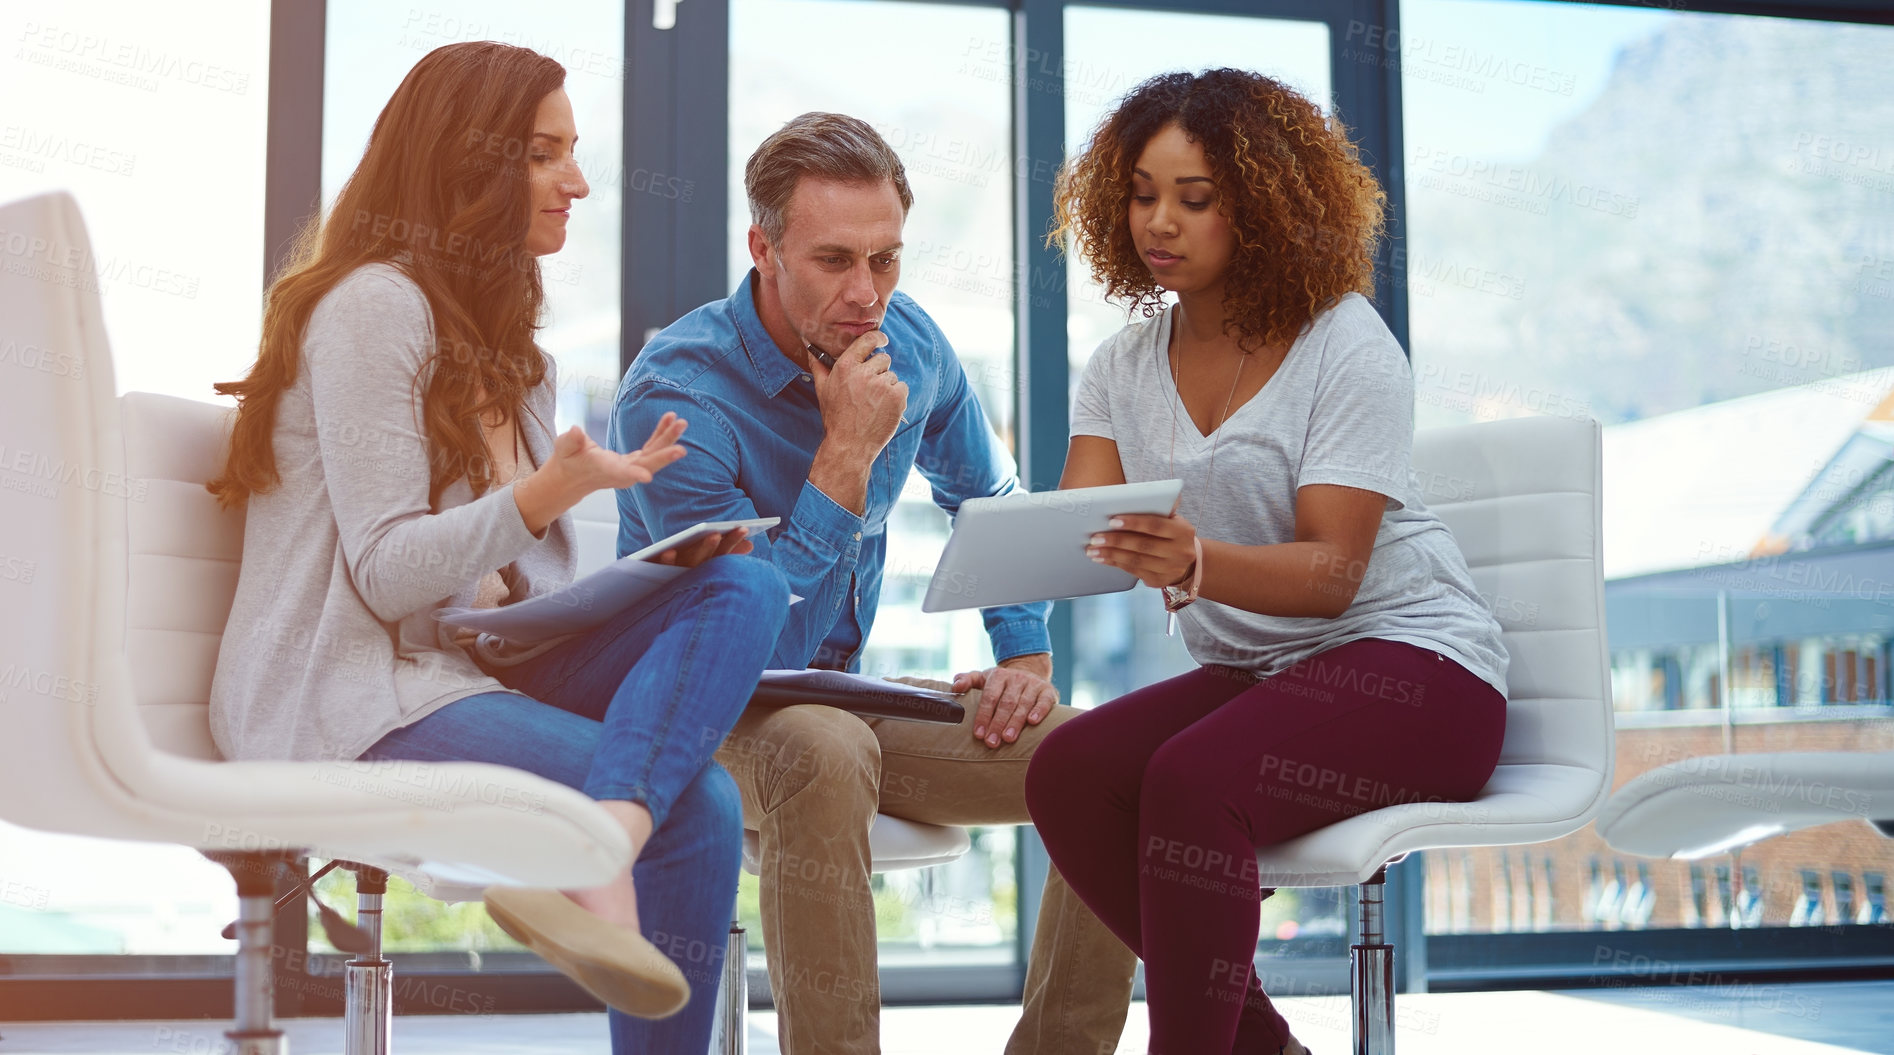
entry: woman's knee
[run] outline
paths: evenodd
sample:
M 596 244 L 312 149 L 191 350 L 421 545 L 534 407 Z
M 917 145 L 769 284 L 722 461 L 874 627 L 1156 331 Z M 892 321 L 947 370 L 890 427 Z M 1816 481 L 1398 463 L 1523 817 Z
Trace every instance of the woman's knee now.
M 1037 825 L 1055 822 L 1068 804 L 1096 800 L 1097 790 L 1087 778 L 1086 758 L 1092 753 L 1088 747 L 1085 723 L 1068 721 L 1045 733 L 1031 756 L 1024 784 L 1024 793 L 1028 811 Z
M 708 762 L 690 787 L 699 800 L 700 823 L 715 830 L 719 835 L 740 838 L 744 828 L 741 794 L 733 776 L 719 764 L 713 760 Z
M 1139 791 L 1140 815 L 1160 817 L 1177 812 L 1192 813 L 1204 810 L 1225 796 L 1224 779 L 1221 768 L 1215 766 L 1192 745 L 1174 739 L 1159 747 L 1151 756 L 1145 768 Z
M 787 581 L 780 569 L 772 561 L 745 554 L 727 554 L 706 562 L 703 571 L 706 582 L 714 584 L 719 595 L 760 614 L 767 614 L 779 620 L 786 614 L 790 593 Z
M 734 779 L 721 765 L 711 760 L 679 794 L 663 824 L 652 836 L 650 850 L 659 850 L 662 844 L 687 844 L 689 855 L 735 865 L 744 827 L 740 792 Z

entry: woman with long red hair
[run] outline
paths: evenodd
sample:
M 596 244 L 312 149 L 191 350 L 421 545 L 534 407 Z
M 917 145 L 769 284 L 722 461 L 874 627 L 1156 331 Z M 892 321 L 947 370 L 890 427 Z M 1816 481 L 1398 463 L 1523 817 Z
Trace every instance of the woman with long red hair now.
M 485 900 L 497 923 L 609 1004 L 614 1052 L 705 1051 L 740 858 L 741 810 L 735 783 L 710 757 L 751 696 L 787 612 L 787 586 L 772 564 L 753 558 L 740 531 L 664 555 L 686 570 L 644 606 L 577 636 L 527 647 L 457 631 L 434 617 L 442 606 L 494 607 L 565 587 L 576 571 L 572 507 L 593 490 L 639 486 L 683 454 L 684 421 L 668 414 L 641 449 L 623 455 L 595 444 L 578 426 L 553 435 L 554 363 L 533 341 L 544 307 L 539 258 L 563 247 L 571 205 L 589 192 L 573 153 L 578 138 L 560 64 L 529 50 L 483 41 L 439 47 L 413 67 L 376 121 L 363 158 L 325 220 L 304 230 L 292 262 L 268 290 L 260 355 L 245 379 L 217 386 L 240 402 L 224 473 L 209 486 L 225 506 L 247 506 L 242 568 L 212 687 L 212 735 L 227 758 L 485 761 L 528 770 L 588 793 L 626 829 L 635 864 L 613 882 L 585 891 L 490 888 Z M 662 929 L 666 953 L 644 937 Z

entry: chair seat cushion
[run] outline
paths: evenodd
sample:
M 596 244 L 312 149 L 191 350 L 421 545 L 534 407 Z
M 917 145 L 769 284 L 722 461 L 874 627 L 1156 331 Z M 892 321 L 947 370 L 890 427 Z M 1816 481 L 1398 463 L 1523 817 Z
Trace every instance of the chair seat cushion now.
M 872 872 L 883 872 L 926 867 L 955 860 L 970 851 L 970 838 L 965 828 L 922 823 L 878 813 L 872 820 L 869 833 Z M 760 874 L 760 840 L 757 831 L 745 830 L 743 842 L 744 869 L 752 874 Z
M 570 888 L 605 883 L 630 861 L 629 837 L 609 814 L 583 793 L 519 769 L 482 763 L 358 762 L 212 762 L 154 753 L 152 775 L 166 790 L 162 809 L 188 821 L 152 815 L 141 838 L 159 837 L 208 850 L 302 849 L 313 856 L 372 864 L 403 874 L 424 891 L 435 881 L 478 886 L 505 884 Z
M 1686 759 L 1644 773 L 1626 783 L 1608 801 L 1598 817 L 1598 833 L 1616 850 L 1641 856 L 1695 858 L 1741 846 L 1777 834 L 1849 819 L 1894 821 L 1894 751 L 1884 752 L 1793 752 L 1703 756 Z
M 1320 887 L 1355 884 L 1367 880 L 1383 863 L 1404 853 L 1433 848 L 1515 845 L 1545 841 L 1568 833 L 1593 805 L 1602 778 L 1597 771 L 1586 767 L 1545 764 L 1502 764 L 1475 801 L 1466 803 L 1432 802 L 1408 803 L 1367 812 L 1256 852 L 1262 887 Z

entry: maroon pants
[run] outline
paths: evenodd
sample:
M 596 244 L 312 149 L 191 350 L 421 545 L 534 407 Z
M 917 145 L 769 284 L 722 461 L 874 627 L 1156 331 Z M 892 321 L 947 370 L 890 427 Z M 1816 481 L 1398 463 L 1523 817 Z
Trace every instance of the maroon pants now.
M 1506 721 L 1504 696 L 1456 662 L 1424 647 L 1383 640 L 1359 640 L 1329 649 L 1264 680 L 1231 668 L 1205 667 L 1127 694 L 1068 721 L 1045 738 L 1035 752 L 1026 779 L 1027 806 L 1053 862 L 1077 894 L 1144 962 L 1152 1055 L 1277 1052 L 1290 1033 L 1252 971 L 1263 895 L 1253 848 L 1281 842 L 1369 810 L 1410 801 L 1471 801 L 1494 772 Z

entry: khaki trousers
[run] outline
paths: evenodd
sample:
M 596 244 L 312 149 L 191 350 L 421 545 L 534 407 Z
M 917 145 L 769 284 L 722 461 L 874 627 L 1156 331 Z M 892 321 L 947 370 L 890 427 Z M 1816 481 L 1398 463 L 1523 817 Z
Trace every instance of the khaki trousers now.
M 734 776 L 741 792 L 746 827 L 759 832 L 762 930 L 784 1055 L 871 1055 L 879 1052 L 879 989 L 874 906 L 870 890 L 869 825 L 877 811 L 919 822 L 947 825 L 1029 824 L 1023 789 L 1030 754 L 1048 731 L 1081 712 L 1059 705 L 1039 725 L 1024 727 L 1017 741 L 992 750 L 970 735 L 980 693 L 963 696 L 967 719 L 958 726 L 864 718 L 830 707 L 751 708 L 740 718 L 715 757 Z M 1055 868 L 1046 881 L 1025 981 L 1023 1015 L 1005 1050 L 1008 1055 L 1109 1055 L 1115 1050 L 1128 1010 L 1136 958 L 1075 895 Z M 945 683 L 912 681 L 945 690 Z

